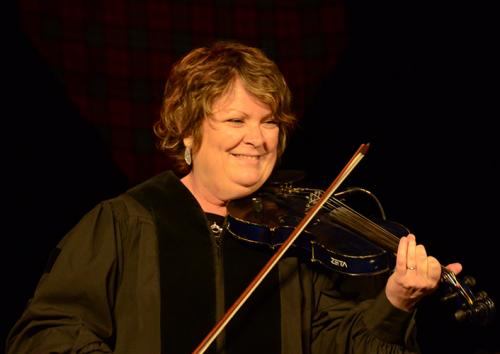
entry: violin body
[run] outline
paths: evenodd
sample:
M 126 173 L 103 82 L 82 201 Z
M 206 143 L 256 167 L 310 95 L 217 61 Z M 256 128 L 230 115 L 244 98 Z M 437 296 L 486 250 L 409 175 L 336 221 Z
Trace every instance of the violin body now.
M 292 255 L 297 256 L 321 267 L 337 272 L 350 275 L 371 275 L 383 273 L 394 268 L 394 255 L 349 229 L 336 222 L 329 214 L 329 208 L 324 208 L 300 236 L 289 251 Z M 263 190 L 249 197 L 232 202 L 228 206 L 227 228 L 230 233 L 241 240 L 273 249 L 279 248 L 286 240 L 297 224 L 304 215 L 311 203 L 321 191 L 316 189 L 304 188 L 291 188 L 285 193 L 275 193 Z M 406 235 L 409 231 L 401 225 L 394 223 L 384 222 L 383 227 L 390 227 L 401 236 Z

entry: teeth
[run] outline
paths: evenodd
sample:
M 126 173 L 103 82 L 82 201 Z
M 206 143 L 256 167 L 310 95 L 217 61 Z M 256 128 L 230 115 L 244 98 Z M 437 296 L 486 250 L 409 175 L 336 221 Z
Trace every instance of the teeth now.
M 260 157 L 258 156 L 245 155 L 237 154 L 232 154 L 235 156 L 241 158 L 256 159 L 257 159 Z

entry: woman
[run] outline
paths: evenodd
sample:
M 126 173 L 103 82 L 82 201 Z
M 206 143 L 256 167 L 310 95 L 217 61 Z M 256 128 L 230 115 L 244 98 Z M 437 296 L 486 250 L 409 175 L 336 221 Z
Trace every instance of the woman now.
M 113 199 L 102 202 L 86 215 L 60 242 L 26 309 L 9 334 L 6 353 L 189 353 L 195 349 L 271 256 L 270 252 L 252 247 L 231 236 L 222 228 L 228 202 L 251 194 L 260 188 L 269 177 L 285 147 L 287 137 L 296 123 L 291 110 L 291 95 L 281 72 L 260 50 L 233 42 L 218 42 L 209 47 L 195 49 L 174 65 L 166 85 L 161 119 L 154 125 L 160 148 L 175 158 L 175 170 L 160 174 Z M 345 293 L 349 282 L 336 275 L 314 270 L 297 258 L 287 254 L 272 270 L 208 349 L 211 353 L 412 353 L 418 351 L 413 318 L 417 302 L 436 288 L 440 278 L 441 266 L 435 258 L 427 256 L 424 246 L 416 244 L 413 234 L 400 240 L 395 269 L 378 295 L 365 301 Z M 449 265 L 454 272 L 460 271 L 460 264 Z

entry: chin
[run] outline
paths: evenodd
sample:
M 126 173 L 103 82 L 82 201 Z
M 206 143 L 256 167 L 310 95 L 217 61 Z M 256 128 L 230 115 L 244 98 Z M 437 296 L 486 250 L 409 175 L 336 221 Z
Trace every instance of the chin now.
M 268 177 L 267 175 L 259 174 L 249 174 L 251 175 L 247 175 L 241 176 L 235 180 L 236 183 L 245 188 L 256 190 L 260 188 L 264 183 Z
M 233 190 L 244 196 L 248 195 L 258 190 L 265 182 L 269 176 L 271 171 L 261 171 L 252 170 L 244 172 L 240 171 L 229 178 Z
M 252 194 L 258 190 L 263 184 L 263 181 L 259 180 L 255 181 L 252 182 L 254 183 L 244 183 L 240 182 L 235 184 L 233 188 L 231 188 L 230 196 L 229 200 L 243 198 Z

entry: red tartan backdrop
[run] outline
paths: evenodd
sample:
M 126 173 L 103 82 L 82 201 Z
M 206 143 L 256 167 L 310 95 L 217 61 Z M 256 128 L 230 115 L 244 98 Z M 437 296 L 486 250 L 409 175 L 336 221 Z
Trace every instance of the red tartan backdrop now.
M 346 33 L 343 0 L 327 1 L 293 0 L 269 1 L 203 1 L 191 2 L 182 0 L 110 1 L 50 1 L 20 0 L 21 25 L 42 57 L 55 72 L 72 102 L 76 105 L 82 116 L 100 131 L 115 162 L 128 177 L 132 185 L 166 168 L 165 158 L 156 152 L 151 127 L 157 117 L 164 83 L 171 64 L 190 49 L 216 39 L 231 38 L 262 48 L 277 62 L 288 81 L 294 95 L 297 113 L 302 114 L 306 102 L 314 92 L 321 77 L 333 69 L 345 47 Z

